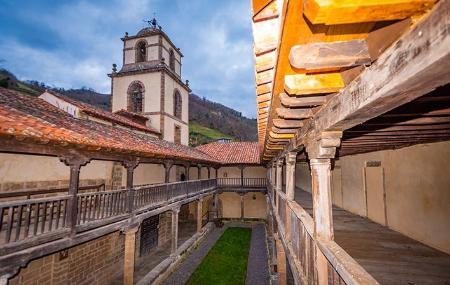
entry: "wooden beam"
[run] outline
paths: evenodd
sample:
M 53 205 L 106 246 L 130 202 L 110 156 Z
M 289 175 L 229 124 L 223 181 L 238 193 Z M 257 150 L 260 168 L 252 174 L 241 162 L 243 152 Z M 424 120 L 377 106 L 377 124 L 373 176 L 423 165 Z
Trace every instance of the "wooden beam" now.
M 321 96 L 302 96 L 298 97 L 294 96 L 290 96 L 285 93 L 281 93 L 279 96 L 282 105 L 288 107 L 305 107 L 322 105 L 326 102 L 328 97 L 323 95 Z
M 450 82 L 450 48 L 450 34 L 449 30 L 450 14 L 450 0 L 443 0 L 438 2 L 430 13 L 386 51 L 379 58 L 370 68 L 366 70 L 348 86 L 335 96 L 315 114 L 313 118 L 307 122 L 298 135 L 296 145 L 291 147 L 295 148 L 324 131 L 335 130 L 346 130 L 389 111 L 428 93 L 437 88 Z
M 298 129 L 284 129 L 278 128 L 274 126 L 272 128 L 272 132 L 282 134 L 295 134 L 297 130 Z
M 337 92 L 346 86 L 345 85 L 340 73 L 327 73 L 323 74 L 304 74 L 286 75 L 284 80 L 286 92 L 290 94 L 300 95 L 305 94 L 311 94 L 328 93 Z
M 265 93 L 267 94 L 257 95 L 256 100 L 258 103 L 268 101 L 270 101 L 271 97 L 271 93 Z
M 273 73 L 274 75 L 273 69 L 270 69 L 265 71 L 259 72 L 257 72 L 255 76 L 255 80 L 257 85 L 265 84 L 266 83 L 270 83 L 273 79 Z
M 367 43 L 364 39 L 357 39 L 355 40 L 328 42 L 318 42 L 293 46 L 290 51 L 289 60 L 291 65 L 296 68 L 310 70 L 337 69 L 344 67 L 350 67 L 359 65 L 370 64 L 371 60 Z
M 303 126 L 303 120 L 292 120 L 278 119 L 274 119 L 272 122 L 275 127 L 280 128 L 299 128 Z
M 271 51 L 273 52 L 269 52 L 255 56 L 255 68 L 256 72 L 260 72 L 271 69 L 274 67 L 275 61 L 275 51 Z
M 274 133 L 272 130 L 270 133 L 269 131 L 269 136 L 273 138 L 290 139 L 294 137 L 294 134 L 284 134 Z
M 304 109 L 306 108 L 300 109 L 292 109 L 281 107 L 276 109 L 276 111 L 277 115 L 281 118 L 288 119 L 303 119 L 312 117 L 313 115 L 312 109 Z
M 436 1 L 434 0 L 383 0 L 385 1 L 373 0 L 356 1 L 348 0 L 304 0 L 304 13 L 309 20 L 314 24 L 323 24 L 330 25 L 381 21 L 398 20 L 421 14 L 431 8 Z
M 270 0 L 267 2 L 272 2 L 268 4 L 256 14 L 254 15 L 253 20 L 255 22 L 267 20 L 272 19 L 279 16 L 277 15 L 279 15 L 277 7 L 277 1 Z M 266 0 L 265 0 L 266 2 L 268 1 Z
M 263 95 L 261 94 L 266 94 L 271 92 L 271 87 L 272 87 L 271 83 L 265 83 L 267 84 L 263 84 L 256 87 L 256 92 L 258 96 Z

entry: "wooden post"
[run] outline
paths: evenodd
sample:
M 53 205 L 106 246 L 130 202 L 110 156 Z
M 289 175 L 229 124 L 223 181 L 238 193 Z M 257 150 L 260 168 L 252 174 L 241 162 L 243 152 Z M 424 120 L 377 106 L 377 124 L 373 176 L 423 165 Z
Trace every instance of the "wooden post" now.
M 164 165 L 165 171 L 165 183 L 169 183 L 170 181 L 170 172 L 173 165 L 173 161 L 165 161 L 163 165 Z
M 202 179 L 201 178 L 201 167 L 203 166 L 199 165 L 197 166 L 198 172 L 198 180 Z
M 276 185 L 275 190 L 276 188 L 276 194 L 275 192 L 274 196 L 277 196 L 279 192 L 282 192 L 282 178 L 283 164 L 283 160 L 278 160 L 276 163 Z M 279 198 L 275 199 L 277 201 L 276 203 L 277 211 L 278 209 L 278 199 Z
M 202 228 L 202 210 L 203 198 L 199 198 L 201 199 L 197 200 L 197 232 L 201 232 Z
M 136 233 L 138 229 L 137 227 L 135 228 L 126 230 L 125 234 L 125 238 L 124 261 L 124 280 L 123 284 L 126 285 L 133 285 L 134 283 L 134 270 L 136 243 Z
M 190 164 L 186 164 L 184 165 L 186 180 L 189 181 L 190 177 L 189 173 L 190 169 Z
M 123 165 L 126 169 L 127 173 L 126 186 L 128 195 L 127 196 L 127 212 L 132 213 L 134 209 L 134 190 L 133 186 L 134 170 L 138 165 L 139 164 L 139 160 L 137 159 L 135 160 L 127 160 L 122 162 Z
M 71 235 L 75 235 L 75 228 L 77 223 L 78 205 L 77 200 L 77 196 L 79 185 L 79 178 L 81 166 L 83 166 L 89 163 L 90 159 L 85 157 L 79 156 L 63 156 L 65 157 L 60 157 L 60 161 L 66 165 L 70 167 L 69 189 L 68 192 L 69 197 L 67 207 L 67 216 L 66 227 L 71 228 Z
M 336 147 L 340 146 L 342 132 L 337 131 L 333 132 L 323 132 L 319 138 L 308 143 L 306 147 L 310 161 L 312 186 L 314 227 L 314 240 L 333 240 L 332 198 L 331 193 L 331 159 L 335 157 Z M 319 285 L 328 284 L 328 261 L 317 245 L 315 251 L 317 279 Z
M 215 167 L 215 177 L 217 180 L 218 176 L 218 171 L 219 167 Z
M 211 173 L 209 165 L 207 168 L 208 178 L 209 179 L 211 179 Z
M 241 185 L 241 189 L 245 188 L 244 187 L 244 172 L 245 166 L 241 165 L 240 167 L 239 165 L 240 173 Z
M 289 152 L 286 156 L 286 196 L 288 201 L 293 201 L 295 197 L 295 177 L 296 157 L 297 153 L 295 152 Z
M 171 210 L 172 216 L 171 232 L 171 236 L 172 240 L 171 241 L 171 254 L 174 254 L 176 251 L 178 247 L 178 217 L 180 209 L 181 208 L 175 208 Z

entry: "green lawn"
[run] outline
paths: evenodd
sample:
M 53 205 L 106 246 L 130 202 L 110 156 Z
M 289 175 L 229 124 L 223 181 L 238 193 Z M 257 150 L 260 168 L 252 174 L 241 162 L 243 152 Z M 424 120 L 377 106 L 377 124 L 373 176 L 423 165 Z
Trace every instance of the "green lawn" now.
M 251 235 L 251 229 L 247 228 L 227 228 L 223 234 L 212 248 L 196 270 L 191 276 L 186 284 L 193 285 L 232 285 L 245 284 L 247 264 Z

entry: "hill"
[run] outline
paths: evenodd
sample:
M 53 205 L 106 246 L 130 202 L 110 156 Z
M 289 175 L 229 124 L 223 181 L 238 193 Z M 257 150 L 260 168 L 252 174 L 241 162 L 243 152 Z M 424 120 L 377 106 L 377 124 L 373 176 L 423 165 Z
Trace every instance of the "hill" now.
M 245 117 L 239 112 L 223 105 L 200 97 L 194 94 L 190 94 L 189 102 L 190 144 L 194 146 L 207 143 L 221 138 L 225 138 L 240 141 L 257 141 L 257 136 L 256 119 L 250 119 Z M 0 86 L 19 91 L 34 96 L 38 96 L 47 89 L 55 91 L 65 95 L 73 99 L 87 103 L 107 110 L 111 110 L 110 94 L 101 94 L 89 88 L 83 87 L 79 89 L 69 89 L 57 88 L 49 86 L 44 83 L 36 81 L 24 81 L 18 80 L 14 74 L 4 69 L 0 69 Z

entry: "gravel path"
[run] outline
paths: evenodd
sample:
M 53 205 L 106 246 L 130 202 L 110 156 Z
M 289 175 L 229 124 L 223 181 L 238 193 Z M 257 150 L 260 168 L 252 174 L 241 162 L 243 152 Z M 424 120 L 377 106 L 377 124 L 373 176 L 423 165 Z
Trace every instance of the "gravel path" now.
M 266 235 L 265 228 L 264 224 L 257 224 L 252 227 L 252 234 L 247 268 L 246 285 L 262 285 L 269 284 L 270 277 L 268 267 L 268 258 L 266 240 Z

